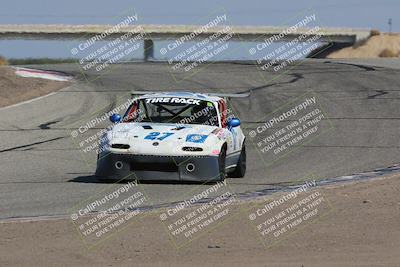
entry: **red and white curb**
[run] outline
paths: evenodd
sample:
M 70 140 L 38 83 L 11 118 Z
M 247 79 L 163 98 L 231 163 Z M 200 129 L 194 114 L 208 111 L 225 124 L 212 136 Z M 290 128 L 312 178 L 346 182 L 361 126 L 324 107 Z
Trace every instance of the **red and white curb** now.
M 72 77 L 66 74 L 60 72 L 50 71 L 39 70 L 26 68 L 18 67 L 14 67 L 15 71 L 15 74 L 22 77 L 33 78 L 38 78 L 50 80 L 59 81 L 71 81 Z

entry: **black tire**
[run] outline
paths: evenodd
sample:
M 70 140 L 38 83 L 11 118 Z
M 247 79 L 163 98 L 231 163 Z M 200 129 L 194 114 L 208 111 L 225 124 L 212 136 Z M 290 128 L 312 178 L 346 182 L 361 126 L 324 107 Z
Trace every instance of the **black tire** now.
M 114 183 L 118 181 L 119 180 L 113 179 L 107 176 L 103 176 L 98 174 L 96 174 L 94 175 L 97 181 L 101 183 Z
M 242 178 L 245 176 L 246 168 L 246 149 L 244 143 L 243 145 L 240 156 L 239 157 L 237 165 L 234 171 L 229 174 L 230 177 L 237 178 Z
M 105 183 L 109 183 L 113 181 L 112 179 L 109 179 L 103 176 L 95 176 L 98 182 Z
M 219 177 L 218 181 L 224 181 L 226 177 L 226 168 L 225 170 L 226 164 L 226 150 L 225 146 L 223 146 L 220 152 L 219 157 L 218 163 L 219 165 L 219 174 L 218 172 Z

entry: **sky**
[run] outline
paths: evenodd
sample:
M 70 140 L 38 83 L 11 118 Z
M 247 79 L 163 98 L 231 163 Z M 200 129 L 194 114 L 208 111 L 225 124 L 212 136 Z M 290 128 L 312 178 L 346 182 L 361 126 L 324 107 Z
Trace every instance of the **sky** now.
M 2 8 L 0 12 L 0 24 L 112 24 L 118 22 L 123 15 L 133 9 L 138 15 L 140 24 L 201 24 L 203 20 L 212 14 L 223 10 L 229 16 L 229 23 L 233 25 L 266 25 L 281 26 L 298 14 L 308 10 L 313 10 L 317 16 L 321 26 L 332 27 L 346 27 L 376 29 L 383 31 L 388 31 L 388 19 L 392 18 L 393 24 L 392 28 L 394 32 L 400 32 L 400 20 L 397 16 L 400 10 L 400 0 L 394 0 L 290 0 L 271 1 L 267 0 L 204 0 L 200 1 L 180 0 L 141 1 L 127 0 L 112 1 L 108 0 L 17 0 L 9 1 L 2 1 Z M 56 57 L 66 57 L 68 53 L 65 48 L 65 43 L 57 41 L 8 41 L 0 40 L 0 54 L 7 57 L 41 57 L 45 56 Z

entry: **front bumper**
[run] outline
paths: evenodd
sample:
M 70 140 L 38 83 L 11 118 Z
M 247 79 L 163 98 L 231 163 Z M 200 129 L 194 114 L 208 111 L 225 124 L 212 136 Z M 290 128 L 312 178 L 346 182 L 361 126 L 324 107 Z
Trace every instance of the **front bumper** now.
M 220 180 L 219 171 L 219 158 L 215 156 L 165 156 L 143 155 L 122 154 L 114 153 L 101 153 L 97 161 L 97 166 L 95 175 L 103 179 L 112 180 L 120 180 L 124 178 L 142 180 L 147 180 L 186 181 L 216 181 Z

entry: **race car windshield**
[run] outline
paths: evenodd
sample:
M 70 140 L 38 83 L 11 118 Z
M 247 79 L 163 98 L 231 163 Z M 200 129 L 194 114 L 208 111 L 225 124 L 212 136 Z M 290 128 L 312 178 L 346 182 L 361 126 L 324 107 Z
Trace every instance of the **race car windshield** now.
M 137 105 L 134 109 L 130 107 L 124 117 L 128 117 L 128 121 L 145 122 L 169 123 L 186 124 L 198 124 L 218 126 L 218 121 L 217 112 L 213 103 L 208 101 L 188 98 L 161 97 L 153 98 L 140 99 L 132 105 Z M 129 114 L 133 112 L 140 115 L 134 116 Z

